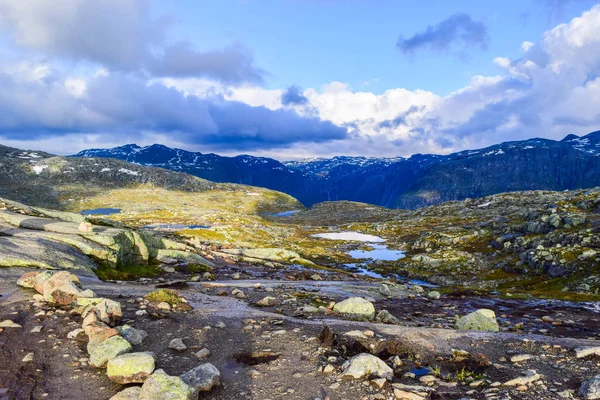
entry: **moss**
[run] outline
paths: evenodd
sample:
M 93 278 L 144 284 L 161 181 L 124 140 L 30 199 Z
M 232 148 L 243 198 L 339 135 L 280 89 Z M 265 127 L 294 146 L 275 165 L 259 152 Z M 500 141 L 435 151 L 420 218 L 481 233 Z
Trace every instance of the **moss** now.
M 113 267 L 102 265 L 95 270 L 96 275 L 102 280 L 121 280 L 125 281 L 145 277 L 153 277 L 159 275 L 161 271 L 157 266 L 151 265 L 123 266 Z
M 201 241 L 208 242 L 216 242 L 221 243 L 227 241 L 227 238 L 221 233 L 213 230 L 207 229 L 189 229 L 185 230 L 182 230 L 175 233 L 180 236 L 196 238 Z
M 171 306 L 175 306 L 182 303 L 181 296 L 176 292 L 172 290 L 168 289 L 159 289 L 145 295 L 144 298 L 151 302 L 157 302 L 155 303 L 165 302 L 171 305 Z

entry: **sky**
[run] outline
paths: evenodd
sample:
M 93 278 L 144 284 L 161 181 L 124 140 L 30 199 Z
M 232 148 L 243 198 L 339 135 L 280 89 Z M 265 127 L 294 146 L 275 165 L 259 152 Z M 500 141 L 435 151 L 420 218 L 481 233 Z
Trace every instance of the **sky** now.
M 600 2 L 588 0 L 470 0 L 409 2 L 393 0 L 185 0 L 170 2 L 153 0 L 0 0 L 0 144 L 67 155 L 87 148 L 110 147 L 131 143 L 142 145 L 157 143 L 189 150 L 229 155 L 246 154 L 284 159 L 354 155 L 379 157 L 408 156 L 417 153 L 442 154 L 483 147 L 505 141 L 541 137 L 559 140 L 571 133 L 582 135 L 600 128 Z

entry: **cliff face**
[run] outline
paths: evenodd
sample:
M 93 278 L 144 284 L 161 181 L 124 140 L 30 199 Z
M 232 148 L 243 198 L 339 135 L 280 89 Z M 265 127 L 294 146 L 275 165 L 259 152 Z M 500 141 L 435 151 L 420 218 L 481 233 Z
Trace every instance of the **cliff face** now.
M 340 157 L 299 161 L 281 162 L 271 159 L 248 156 L 224 157 L 213 154 L 196 153 L 155 145 L 144 147 L 129 145 L 111 149 L 94 149 L 81 152 L 76 156 L 116 158 L 145 165 L 165 168 L 187 173 L 216 182 L 232 182 L 264 187 L 288 193 L 308 206 L 323 201 L 348 200 L 365 202 L 388 207 L 415 208 L 450 200 L 473 198 L 509 191 L 541 189 L 560 190 L 600 186 L 600 130 L 581 137 L 570 135 L 561 141 L 538 139 L 505 143 L 478 150 L 465 151 L 448 155 L 415 155 L 409 158 L 386 158 Z

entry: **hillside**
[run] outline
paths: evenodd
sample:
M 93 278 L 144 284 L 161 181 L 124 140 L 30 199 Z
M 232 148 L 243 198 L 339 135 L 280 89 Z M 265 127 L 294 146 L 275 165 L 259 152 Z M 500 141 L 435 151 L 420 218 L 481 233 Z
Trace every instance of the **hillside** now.
M 340 157 L 283 162 L 250 156 L 224 157 L 213 154 L 195 153 L 159 145 L 146 146 L 128 145 L 111 149 L 93 149 L 80 152 L 76 156 L 112 158 L 184 172 L 216 182 L 229 182 L 259 186 L 288 193 L 308 206 L 325 201 L 347 200 L 363 202 L 387 207 L 411 209 L 447 201 L 481 197 L 502 192 L 520 190 L 565 190 L 600 186 L 600 130 L 581 137 L 570 135 L 560 141 L 537 139 L 503 143 L 483 149 L 464 151 L 447 155 L 414 155 L 409 158 L 386 158 Z

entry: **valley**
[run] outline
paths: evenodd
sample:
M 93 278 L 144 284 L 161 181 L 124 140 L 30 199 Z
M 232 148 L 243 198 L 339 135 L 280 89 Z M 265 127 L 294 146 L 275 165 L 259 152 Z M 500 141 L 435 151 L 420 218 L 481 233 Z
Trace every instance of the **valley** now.
M 76 290 L 91 289 L 95 297 L 118 303 L 123 316 L 110 324 L 120 330 L 123 323 L 147 333 L 147 338 L 131 345 L 136 354 L 152 351 L 156 366 L 174 379 L 200 363 L 217 367 L 200 398 L 442 399 L 563 398 L 587 391 L 585 381 L 594 379 L 598 367 L 600 316 L 600 242 L 600 188 L 565 191 L 532 191 L 501 193 L 477 199 L 453 201 L 414 210 L 393 209 L 350 201 L 325 202 L 306 208 L 290 195 L 262 188 L 210 182 L 186 174 L 104 158 L 58 157 L 43 153 L 1 147 L 0 204 L 0 333 L 0 387 L 9 398 L 66 398 L 76 390 L 90 398 L 137 398 L 150 390 L 165 390 L 149 384 L 122 386 L 90 363 L 92 332 L 76 331 L 86 311 L 73 302 L 16 285 L 26 271 L 35 276 L 42 270 L 67 271 L 76 275 Z M 368 355 L 381 363 L 376 369 L 361 364 Z

